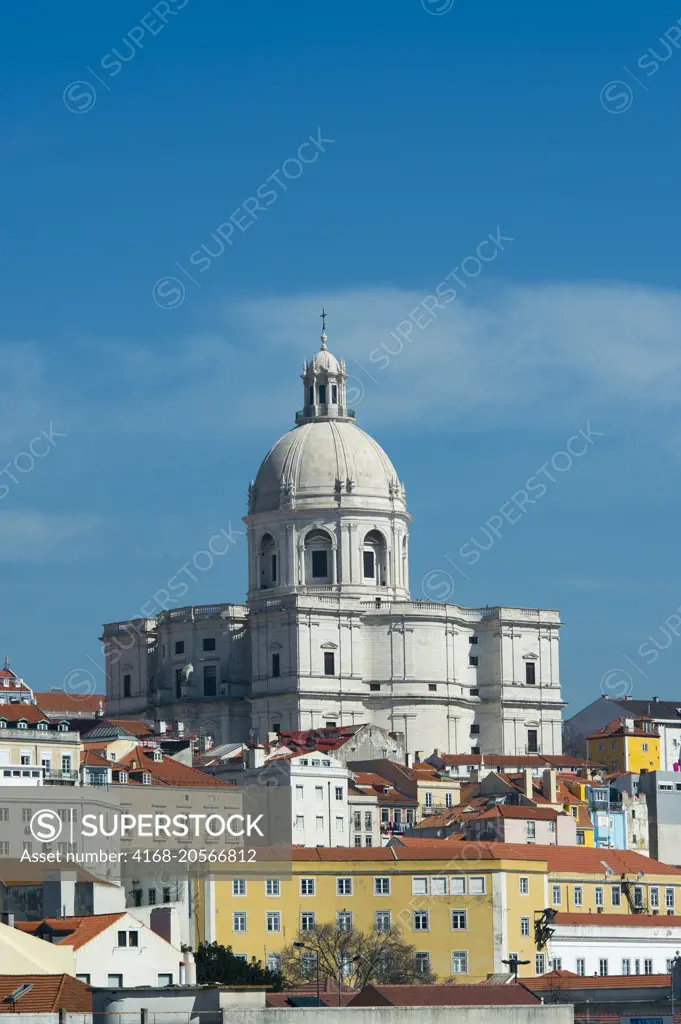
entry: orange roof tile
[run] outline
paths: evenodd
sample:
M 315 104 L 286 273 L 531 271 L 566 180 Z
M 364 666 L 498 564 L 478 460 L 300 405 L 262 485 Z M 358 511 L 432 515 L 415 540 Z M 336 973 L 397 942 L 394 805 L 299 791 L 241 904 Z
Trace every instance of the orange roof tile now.
M 485 986 L 460 984 L 452 985 L 380 985 L 368 984 L 348 1005 L 353 1006 L 490 1006 L 535 1005 L 541 1001 L 522 984 L 490 985 Z
M 532 990 L 543 991 L 549 989 L 599 989 L 606 988 L 610 989 L 627 988 L 670 988 L 671 978 L 670 974 L 643 975 L 580 976 L 564 970 L 558 970 L 536 977 L 523 979 L 523 984 Z
M 64 713 L 65 717 L 81 715 L 85 712 L 91 713 L 93 717 L 99 709 L 100 703 L 104 708 L 105 702 L 105 693 L 83 694 L 67 692 L 62 689 L 53 689 L 45 692 L 34 691 L 33 695 L 39 707 L 49 713 Z
M 152 785 L 185 786 L 202 786 L 234 787 L 235 783 L 231 781 L 224 781 L 216 776 L 185 765 L 165 755 L 161 761 L 154 761 L 154 750 L 137 745 L 133 750 L 120 758 L 119 765 L 130 773 L 135 772 L 149 772 L 152 777 Z
M 92 991 L 89 986 L 68 974 L 50 975 L 27 975 L 0 975 L 0 1014 L 38 1014 L 57 1013 L 61 1009 L 75 1013 L 92 1013 Z M 23 985 L 31 985 L 30 989 L 14 1003 L 6 1001 L 8 997 Z
M 55 944 L 65 945 L 78 949 L 124 917 L 125 911 L 114 914 L 93 915 L 80 917 L 46 918 L 39 921 L 21 922 L 16 922 L 15 927 L 22 931 L 36 933 L 46 926 L 55 933 Z M 58 933 L 68 933 L 59 938 Z
M 50 722 L 44 713 L 34 705 L 29 703 L 0 703 L 0 720 L 3 719 L 9 723 L 15 723 L 22 719 L 29 724 L 34 724 L 41 721 Z M 0 689 L 0 696 L 3 694 Z

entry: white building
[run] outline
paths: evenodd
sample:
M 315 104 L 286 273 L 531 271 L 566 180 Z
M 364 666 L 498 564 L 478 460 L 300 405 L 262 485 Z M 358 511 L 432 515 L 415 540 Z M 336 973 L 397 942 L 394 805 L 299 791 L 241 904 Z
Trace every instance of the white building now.
M 17 929 L 49 943 L 68 948 L 74 951 L 76 977 L 92 986 L 115 987 L 153 985 L 162 986 L 176 984 L 180 981 L 180 965 L 186 965 L 185 954 L 127 912 L 76 917 L 48 918 L 38 922 L 21 922 L 16 925 Z
M 372 723 L 398 736 L 406 751 L 434 748 L 463 753 L 561 753 L 561 698 L 558 656 L 559 615 L 556 611 L 508 607 L 473 609 L 411 598 L 409 587 L 409 517 L 405 490 L 390 459 L 374 439 L 361 430 L 346 403 L 346 368 L 328 350 L 323 332 L 321 349 L 303 368 L 303 409 L 296 414 L 296 425 L 269 450 L 248 490 L 247 536 L 249 580 L 247 604 L 174 608 L 183 584 L 174 578 L 156 597 L 166 610 L 155 617 L 106 624 L 103 633 L 107 672 L 107 714 L 134 715 L 152 708 L 156 717 L 181 718 L 196 732 L 208 732 L 220 743 L 247 739 L 251 731 L 262 741 L 269 732 Z
M 601 915 L 569 914 L 560 913 L 552 925 L 556 930 L 550 941 L 548 954 L 538 954 L 547 961 L 545 970 L 558 968 L 582 975 L 645 975 L 669 973 L 671 962 L 681 947 L 681 925 L 677 916 L 672 919 L 663 917 L 608 914 Z

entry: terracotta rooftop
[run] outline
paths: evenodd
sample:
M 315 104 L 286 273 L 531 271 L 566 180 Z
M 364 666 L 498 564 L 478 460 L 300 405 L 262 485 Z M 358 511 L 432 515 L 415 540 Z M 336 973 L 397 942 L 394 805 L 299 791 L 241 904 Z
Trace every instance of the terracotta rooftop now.
M 671 984 L 671 978 L 670 974 L 641 975 L 580 976 L 565 970 L 558 970 L 536 977 L 523 979 L 523 984 L 534 991 L 540 991 L 560 989 L 599 989 L 606 988 L 610 989 L 627 988 L 669 988 Z
M 54 689 L 46 692 L 34 692 L 33 696 L 41 709 L 48 713 L 63 713 L 65 717 L 82 715 L 89 712 L 94 719 L 101 703 L 103 709 L 105 702 L 105 694 L 101 693 L 89 694 L 82 694 L 67 692 L 61 689 Z
M 626 719 L 632 720 L 631 716 L 623 716 L 616 719 L 604 726 L 600 729 L 586 736 L 586 740 L 594 740 L 617 736 L 634 736 L 646 738 L 659 738 L 659 733 L 657 729 L 652 726 L 652 720 L 640 717 L 636 717 L 636 721 L 646 721 L 651 724 L 651 728 L 647 731 L 638 726 L 625 730 L 624 723 Z
M 58 1013 L 61 1009 L 74 1013 L 92 1013 L 92 995 L 89 986 L 68 974 L 50 975 L 28 975 L 0 975 L 0 1014 L 39 1014 Z M 24 985 L 31 987 L 14 1002 L 7 999 Z
M 112 725 L 125 729 L 137 738 L 144 738 L 155 735 L 153 729 L 146 721 L 142 720 L 127 719 L 107 718 L 107 721 Z
M 0 703 L 0 719 L 3 719 L 9 723 L 14 723 L 22 719 L 31 725 L 43 721 L 49 724 L 49 720 L 45 714 L 34 705 L 29 703 Z
M 213 775 L 183 764 L 165 755 L 161 761 L 154 761 L 154 750 L 138 746 L 120 758 L 119 765 L 130 773 L 137 772 L 149 772 L 152 777 L 152 785 L 212 787 L 233 787 L 234 783 L 230 781 L 225 781 Z
M 82 751 L 81 750 L 80 761 L 81 766 L 104 767 L 111 768 L 114 763 L 99 753 L 91 749 L 86 749 Z
M 93 915 L 80 917 L 46 918 L 39 921 L 21 922 L 16 922 L 15 927 L 21 931 L 33 934 L 42 931 L 50 931 L 56 933 L 53 941 L 57 944 L 70 946 L 76 950 L 80 948 L 124 917 L 126 912 L 121 912 L 114 914 Z
M 521 984 L 488 985 L 483 988 L 478 985 L 377 985 L 369 984 L 348 1004 L 351 1006 L 495 1006 L 534 1005 L 540 1003 L 540 999 Z

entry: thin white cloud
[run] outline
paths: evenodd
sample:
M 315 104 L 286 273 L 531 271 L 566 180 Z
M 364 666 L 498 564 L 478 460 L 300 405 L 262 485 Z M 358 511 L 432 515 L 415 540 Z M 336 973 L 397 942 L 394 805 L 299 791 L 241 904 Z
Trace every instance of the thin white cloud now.
M 36 511 L 2 510 L 0 514 L 0 562 L 42 562 L 56 554 L 71 555 L 77 547 L 93 535 L 102 522 L 100 516 L 84 514 L 46 514 Z

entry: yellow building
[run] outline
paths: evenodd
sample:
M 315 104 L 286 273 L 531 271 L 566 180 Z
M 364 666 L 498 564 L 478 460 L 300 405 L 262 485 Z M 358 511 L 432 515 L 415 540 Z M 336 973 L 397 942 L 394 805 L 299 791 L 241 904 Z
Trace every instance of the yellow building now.
M 80 756 L 80 733 L 72 731 L 68 721 L 51 721 L 32 703 L 3 702 L 0 689 L 0 784 L 7 785 L 36 783 L 40 776 L 46 782 L 75 783 L 78 779 Z
M 681 912 L 681 871 L 632 852 L 555 846 L 546 847 L 493 843 L 402 839 L 398 845 L 382 848 L 294 848 L 291 878 L 219 878 L 207 884 L 203 908 L 212 907 L 213 919 L 201 916 L 203 932 L 196 940 L 214 939 L 233 948 L 233 952 L 277 966 L 277 953 L 317 925 L 334 923 L 340 928 L 352 927 L 365 932 L 397 925 L 423 965 L 427 964 L 441 981 L 453 975 L 468 983 L 484 980 L 488 973 L 506 971 L 503 961 L 513 952 L 530 963 L 520 968 L 521 978 L 548 970 L 549 952 L 536 949 L 534 927 L 536 916 L 548 907 L 561 913 L 594 915 L 605 906 L 609 914 L 631 915 L 635 899 L 637 911 L 653 911 L 655 899 L 676 913 Z
M 621 717 L 617 719 L 595 732 L 587 736 L 588 753 L 591 760 L 604 764 L 610 773 L 630 772 L 638 773 L 642 770 L 654 771 L 660 769 L 660 745 L 659 734 L 650 718 Z

